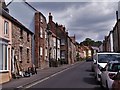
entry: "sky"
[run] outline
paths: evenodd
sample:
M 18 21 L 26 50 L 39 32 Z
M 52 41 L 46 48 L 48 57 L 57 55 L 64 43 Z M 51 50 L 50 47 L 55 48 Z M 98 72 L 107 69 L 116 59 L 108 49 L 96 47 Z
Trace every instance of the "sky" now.
M 59 23 L 57 24 L 61 24 L 65 26 L 67 31 L 68 31 L 70 36 L 76 35 L 76 41 L 78 42 L 82 42 L 86 38 L 90 38 L 94 40 L 99 40 L 101 41 L 105 38 L 103 37 L 109 34 L 109 33 L 113 28 L 116 22 L 116 11 L 118 8 L 118 4 L 117 0 L 114 0 L 114 2 L 111 0 L 111 2 L 107 0 L 101 0 L 101 2 L 100 2 L 96 0 L 90 0 L 92 1 L 84 0 L 83 1 L 77 0 L 71 1 L 65 0 L 61 0 L 61 2 L 55 2 L 55 0 L 51 1 L 49 0 L 45 2 L 44 2 L 41 0 L 41 2 L 37 1 L 37 0 L 33 2 L 34 1 L 27 0 L 30 4 L 42 13 L 46 18 L 48 22 L 48 16 L 49 12 L 51 12 L 53 16 L 53 21 Z M 9 3 L 10 0 L 8 0 Z

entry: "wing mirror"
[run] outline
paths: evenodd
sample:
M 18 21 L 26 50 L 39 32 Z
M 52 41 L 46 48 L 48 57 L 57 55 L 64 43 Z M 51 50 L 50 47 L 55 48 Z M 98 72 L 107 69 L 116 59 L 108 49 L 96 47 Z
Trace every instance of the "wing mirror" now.
M 93 62 L 94 60 L 94 64 L 97 64 L 97 62 L 94 58 Z

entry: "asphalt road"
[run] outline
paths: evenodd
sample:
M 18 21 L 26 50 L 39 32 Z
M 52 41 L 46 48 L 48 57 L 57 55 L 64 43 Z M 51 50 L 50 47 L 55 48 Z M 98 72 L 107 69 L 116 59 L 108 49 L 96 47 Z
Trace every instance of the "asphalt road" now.
M 76 64 L 69 68 L 69 69 L 57 74 L 52 76 L 53 77 L 49 77 L 43 80 L 36 83 L 34 83 L 27 87 L 32 88 L 81 88 L 81 89 L 83 88 L 91 90 L 102 90 L 100 86 L 96 81 L 94 77 L 94 72 L 91 71 L 91 62 L 85 62 L 81 64 L 81 63 Z

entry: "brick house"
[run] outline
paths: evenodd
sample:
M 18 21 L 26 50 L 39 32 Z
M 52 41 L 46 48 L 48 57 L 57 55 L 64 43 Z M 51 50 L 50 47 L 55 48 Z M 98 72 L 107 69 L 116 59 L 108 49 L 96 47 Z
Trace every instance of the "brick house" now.
M 18 74 L 19 75 L 21 70 L 22 73 L 23 71 L 27 71 L 30 66 L 31 68 L 32 64 L 32 35 L 33 33 L 24 26 L 17 21 L 16 21 L 12 23 L 12 55 L 11 53 L 12 57 L 12 64 L 11 68 L 12 66 L 12 71 L 14 74 Z
M 0 19 L 1 17 L 0 21 L 1 20 L 0 22 L 2 22 L 1 25 L 2 26 L 0 30 L 2 30 L 0 36 L 1 36 L 0 39 L 0 47 L 3 52 L 1 54 L 0 52 L 1 61 L 2 59 L 4 63 L 0 63 L 0 67 L 1 67 L 0 71 L 1 71 L 0 75 L 2 75 L 2 79 L 0 79 L 0 83 L 3 83 L 9 81 L 12 77 L 13 72 L 15 74 L 16 74 L 20 75 L 20 71 L 28 70 L 28 67 L 31 67 L 32 63 L 32 37 L 33 33 L 30 31 L 18 21 L 13 17 L 11 15 L 10 16 L 8 12 L 3 9 L 1 9 L 1 14 Z
M 110 52 L 113 51 L 113 31 L 110 31 L 108 36 L 105 37 L 105 41 L 103 42 L 106 44 L 105 47 L 106 45 L 105 50 L 106 51 Z
M 48 43 L 47 40 L 48 42 L 48 38 L 46 30 L 47 26 L 46 19 L 43 14 L 38 11 L 35 13 L 35 65 L 38 67 L 44 68 L 49 67 L 48 51 Z
M 47 55 L 48 57 L 48 51 L 47 53 L 48 46 L 47 46 L 48 44 L 47 43 L 48 37 L 46 32 L 47 24 L 45 16 L 40 12 L 37 10 L 32 6 L 24 0 L 21 0 L 21 2 L 15 2 L 15 0 L 13 0 L 8 4 L 7 8 L 8 7 L 10 15 L 11 15 L 17 19 L 18 20 L 19 20 L 21 24 L 22 24 L 31 31 L 34 35 L 32 37 L 32 61 L 35 65 L 36 67 L 41 68 L 45 68 L 49 66 L 49 61 Z
M 66 28 L 62 25 L 57 25 L 57 29 L 58 27 L 57 32 L 59 33 L 58 36 L 60 39 L 60 57 L 62 61 L 62 64 L 68 64 L 68 32 L 66 32 Z
M 57 66 L 58 66 L 58 62 L 60 58 L 60 38 L 58 36 L 59 34 L 57 30 L 58 30 L 57 25 L 57 24 L 53 22 L 53 18 L 51 14 L 52 13 L 49 13 L 49 17 L 48 26 L 51 33 L 51 35 L 49 35 L 49 42 L 50 40 L 49 45 L 49 53 L 50 53 L 49 57 L 50 63 L 50 67 Z
M 75 39 L 76 41 L 75 34 L 74 36 L 70 36 L 71 40 L 72 48 L 72 59 L 73 63 L 77 61 L 76 58 L 77 52 L 76 47 L 77 46 L 76 43 Z
M 113 48 L 115 52 L 120 52 L 120 18 L 116 23 L 113 29 Z

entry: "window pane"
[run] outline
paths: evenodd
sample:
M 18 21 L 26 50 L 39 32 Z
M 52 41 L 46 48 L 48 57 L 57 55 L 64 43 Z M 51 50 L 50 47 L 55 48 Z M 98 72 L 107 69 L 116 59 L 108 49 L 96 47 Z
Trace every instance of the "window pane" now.
M 3 45 L 3 70 L 7 70 L 7 46 L 5 45 Z
M 8 22 L 6 20 L 4 23 L 4 34 L 8 34 Z
M 3 53 L 2 44 L 0 44 L 0 70 L 2 70 L 3 58 L 2 59 L 3 54 L 1 53 Z
M 7 46 L 5 44 L 5 70 L 7 70 L 7 60 L 8 62 L 7 58 L 8 54 L 7 56 Z
M 44 48 L 40 47 L 40 55 L 42 55 L 43 51 L 43 49 Z

